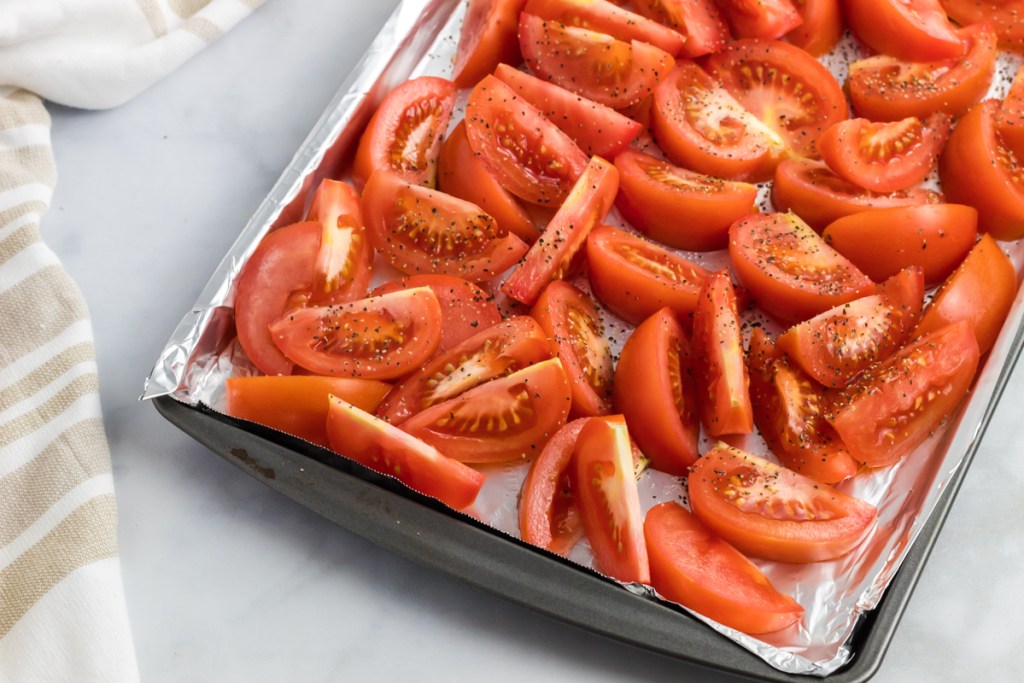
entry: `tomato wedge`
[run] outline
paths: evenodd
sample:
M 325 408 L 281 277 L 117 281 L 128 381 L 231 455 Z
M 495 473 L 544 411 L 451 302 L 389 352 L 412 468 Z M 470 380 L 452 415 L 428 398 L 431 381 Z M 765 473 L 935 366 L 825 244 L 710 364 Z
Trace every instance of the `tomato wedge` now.
M 793 214 L 776 213 L 749 216 L 735 223 L 730 230 L 729 254 L 737 277 L 766 312 L 782 320 L 799 321 L 874 292 L 875 285 L 849 261 L 830 247 L 805 223 Z
M 622 41 L 639 41 L 658 47 L 673 57 L 682 51 L 685 42 L 682 35 L 668 27 L 639 14 L 627 10 L 607 0 L 529 0 L 524 8 L 525 12 L 543 19 L 610 35 Z
M 587 165 L 587 157 L 571 139 L 534 107 L 495 77 L 487 76 L 471 91 L 466 108 L 466 132 L 470 145 L 488 171 L 512 194 L 529 202 L 547 205 L 558 205 L 564 200 Z
M 484 475 L 463 464 L 444 456 L 432 447 L 385 422 L 337 397 L 331 396 L 326 427 L 332 450 L 378 472 L 394 477 L 410 488 L 439 500 L 456 509 L 466 509 L 474 502 L 484 482 Z
M 529 316 L 516 316 L 482 330 L 429 362 L 395 386 L 380 405 L 377 415 L 394 424 L 399 424 L 420 411 L 458 396 L 470 389 L 493 379 L 506 376 L 535 363 L 551 358 L 553 350 L 543 329 Z
M 685 40 L 682 50 L 678 55 L 687 58 L 693 58 L 718 51 L 729 41 L 729 33 L 723 17 L 713 0 L 633 0 L 632 5 L 638 13 L 663 24 L 683 35 Z
M 979 349 L 972 325 L 967 321 L 961 321 L 925 335 L 884 362 L 872 368 L 836 398 L 829 421 L 840 435 L 853 457 L 870 468 L 894 464 L 924 442 L 963 400 L 972 382 L 979 360 Z
M 632 324 L 637 324 L 664 307 L 671 308 L 688 328 L 690 317 L 697 305 L 700 289 L 710 275 L 709 271 L 665 249 L 625 231 L 604 225 L 592 231 L 587 241 L 587 256 L 591 289 L 598 300 L 616 315 Z
M 458 88 L 469 88 L 491 72 L 500 62 L 516 65 L 522 61 L 519 49 L 517 33 L 519 14 L 527 0 L 469 0 L 462 26 L 453 69 L 453 81 Z
M 378 171 L 372 176 L 363 193 L 363 209 L 371 242 L 389 263 L 405 273 L 429 273 L 451 275 L 478 282 L 493 278 L 515 264 L 529 248 L 522 240 L 498 226 L 497 222 L 475 205 L 438 191 L 412 184 L 386 171 Z
M 786 34 L 801 24 L 802 18 L 790 0 L 719 0 L 718 3 L 727 18 L 734 35 L 739 38 L 776 39 Z
M 554 358 L 527 367 L 512 374 L 483 383 L 449 400 L 434 405 L 414 415 L 400 425 L 401 429 L 432 445 L 447 456 L 466 463 L 495 463 L 534 458 L 547 442 L 566 422 L 571 400 L 570 385 L 560 361 Z
M 846 554 L 861 542 L 872 530 L 877 516 L 874 506 L 757 456 L 720 444 L 696 462 L 688 479 L 689 500 L 693 512 L 713 531 L 748 556 L 783 562 L 804 563 L 831 560 Z
M 314 268 L 314 280 L 311 298 L 312 303 L 346 301 L 364 297 L 372 275 L 373 252 L 364 226 L 359 196 L 353 187 L 347 183 L 325 178 L 320 182 L 306 219 L 320 222 L 322 231 L 319 250 Z
M 609 213 L 619 187 L 619 173 L 613 165 L 599 157 L 592 157 L 573 189 L 538 239 L 529 249 L 524 259 L 502 286 L 502 291 L 516 301 L 529 305 L 533 304 L 545 286 L 564 277 L 578 251 L 583 247 L 590 232 Z
M 753 210 L 759 188 L 752 184 L 727 181 L 693 172 L 640 152 L 628 150 L 616 157 L 614 163 L 620 174 L 620 187 L 615 204 L 630 224 L 658 242 L 678 248 L 696 251 L 708 251 L 726 248 L 728 241 L 728 229 L 732 223 Z
M 325 447 L 329 446 L 326 429 L 329 403 L 327 399 L 329 395 L 337 396 L 368 412 L 374 411 L 390 388 L 388 384 L 372 380 L 311 376 L 271 376 L 230 377 L 226 381 L 226 413 L 233 417 L 251 421 L 296 436 Z
M 269 326 L 274 341 L 285 356 L 295 364 L 315 374 L 370 379 L 394 379 L 410 372 L 432 356 L 437 347 L 441 329 L 441 311 L 437 297 L 429 287 L 422 287 L 364 299 L 342 305 L 293 309 Z
M 997 133 L 1002 139 L 1004 144 L 1017 155 L 1024 154 L 1024 68 L 1019 68 L 1011 85 L 996 115 L 996 122 Z
M 906 269 L 879 286 L 876 293 L 833 308 L 791 328 L 779 338 L 778 345 L 803 371 L 825 386 L 841 388 L 871 365 L 892 355 L 909 339 L 920 318 L 924 294 L 924 282 L 921 270 L 915 267 Z
M 584 529 L 594 554 L 595 569 L 622 582 L 650 583 L 650 572 L 642 525 L 643 520 L 635 477 L 631 444 L 628 429 L 621 417 L 591 419 L 582 429 L 577 440 L 574 453 L 574 484 Z
M 816 57 L 829 53 L 836 45 L 842 36 L 844 29 L 839 0 L 794 0 L 793 4 L 802 17 L 803 23 L 785 35 L 785 40 Z
M 850 27 L 858 37 L 877 52 L 907 61 L 920 62 L 961 58 L 964 53 L 964 47 L 938 0 L 858 0 L 846 4 L 846 18 Z
M 964 26 L 986 23 L 991 25 L 998 37 L 1000 47 L 1019 52 L 1024 48 L 1024 11 L 1019 0 L 940 0 L 945 12 L 957 23 Z
M 777 591 L 759 569 L 742 554 L 707 528 L 698 518 L 676 503 L 667 501 L 648 510 L 644 523 L 644 531 L 649 559 L 652 585 L 663 597 L 678 603 L 728 627 L 750 634 L 758 634 L 778 631 L 800 621 L 805 610 L 795 600 Z
M 363 186 L 374 172 L 382 169 L 395 174 L 411 183 L 433 187 L 435 183 L 438 155 L 455 100 L 455 84 L 445 79 L 425 76 L 402 83 L 387 95 L 371 119 L 360 140 L 352 170 L 353 176 L 359 187 Z
M 616 409 L 622 413 L 637 444 L 655 469 L 677 476 L 686 476 L 689 467 L 698 458 L 697 445 L 700 430 L 690 342 L 671 309 L 663 308 L 642 323 L 627 340 L 615 369 L 614 396 Z
M 873 123 L 866 119 L 855 119 L 839 122 L 823 132 L 818 141 L 818 149 L 824 161 L 836 175 L 856 185 L 875 192 L 886 193 L 905 189 L 922 181 L 932 169 L 949 135 L 951 120 L 946 114 L 937 113 L 922 121 L 913 117 L 890 123 Z

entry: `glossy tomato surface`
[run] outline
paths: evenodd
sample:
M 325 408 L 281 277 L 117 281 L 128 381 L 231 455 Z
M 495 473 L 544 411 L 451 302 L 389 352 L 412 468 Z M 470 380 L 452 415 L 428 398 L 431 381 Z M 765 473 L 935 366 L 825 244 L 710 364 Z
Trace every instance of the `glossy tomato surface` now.
M 471 87 L 488 74 L 500 63 L 516 65 L 522 61 L 517 36 L 519 13 L 527 0 L 469 0 L 462 26 L 453 69 L 453 82 L 460 88 Z
M 542 19 L 610 35 L 623 41 L 640 41 L 659 48 L 674 57 L 683 49 L 685 40 L 682 35 L 663 24 L 627 10 L 608 0 L 528 0 L 523 11 Z
M 723 17 L 714 0 L 633 0 L 632 5 L 636 11 L 675 30 L 685 37 L 685 41 L 679 57 L 692 58 L 715 52 L 721 49 L 729 39 L 729 31 Z
M 847 22 L 856 35 L 877 52 L 909 61 L 920 62 L 960 58 L 964 53 L 964 46 L 961 42 L 938 0 L 856 0 L 845 4 Z
M 352 186 L 347 183 L 325 178 L 321 182 L 314 196 L 307 218 L 319 222 L 322 228 L 320 244 L 314 267 L 314 280 L 310 299 L 312 303 L 347 301 L 364 297 L 372 275 L 373 251 L 364 225 L 359 195 Z
M 802 18 L 790 0 L 719 0 L 718 4 L 727 18 L 733 34 L 738 38 L 776 39 L 791 31 L 802 23 Z
M 816 57 L 827 54 L 836 46 L 844 31 L 844 27 L 839 0 L 794 0 L 793 4 L 802 17 L 802 23 L 785 35 L 785 40 Z
M 1024 48 L 1024 7 L 1019 0 L 939 0 L 949 16 L 958 23 L 965 26 L 983 23 L 989 24 L 997 35 L 1001 47 L 1019 52 Z

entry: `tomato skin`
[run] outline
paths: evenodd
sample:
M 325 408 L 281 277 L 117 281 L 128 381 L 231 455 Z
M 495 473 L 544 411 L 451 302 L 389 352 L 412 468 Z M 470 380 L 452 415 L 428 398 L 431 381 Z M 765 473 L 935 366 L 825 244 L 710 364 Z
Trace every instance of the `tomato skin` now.
M 844 27 L 838 0 L 794 0 L 794 5 L 804 22 L 785 35 L 785 40 L 816 57 L 827 54 L 836 46 L 842 35 Z
M 668 27 L 620 7 L 607 0 L 529 0 L 523 11 L 543 19 L 607 34 L 623 41 L 641 41 L 657 47 L 672 56 L 678 55 L 684 47 L 684 39 L 680 34 Z
M 1018 69 L 1013 81 L 996 115 L 996 125 L 997 133 L 1005 146 L 1017 155 L 1024 154 L 1024 69 Z
M 615 370 L 614 391 L 615 407 L 624 417 L 637 444 L 655 469 L 677 476 L 686 476 L 689 467 L 698 457 L 697 445 L 700 430 L 690 341 L 670 308 L 663 308 L 642 323 L 631 335 L 624 346 Z
M 677 31 L 685 37 L 685 42 L 678 56 L 685 58 L 692 58 L 716 52 L 721 49 L 729 41 L 729 32 L 721 13 L 712 0 L 634 0 L 632 5 L 638 13 L 663 24 Z
M 438 155 L 455 100 L 455 84 L 445 79 L 425 76 L 402 83 L 387 95 L 371 119 L 359 142 L 352 171 L 357 186 L 361 188 L 376 170 L 382 169 L 392 172 L 411 183 L 433 187 L 435 183 Z
M 733 34 L 738 38 L 776 39 L 791 31 L 802 23 L 803 19 L 790 0 L 719 0 L 718 4 L 727 18 Z
M 908 61 L 922 62 L 960 58 L 964 53 L 964 49 L 938 0 L 859 0 L 845 4 L 847 22 L 856 35 L 877 52 Z
M 843 217 L 830 224 L 823 232 L 825 242 L 851 261 L 873 280 L 880 281 L 893 276 L 905 268 L 915 266 L 922 269 L 926 287 L 941 282 L 961 263 L 974 244 L 977 236 L 977 211 L 972 207 L 959 204 L 936 204 L 922 206 L 875 209 Z
M 650 583 L 650 571 L 643 531 L 643 520 L 635 477 L 631 445 L 627 428 L 621 417 L 592 419 L 581 429 L 574 451 L 573 482 L 585 532 L 594 553 L 595 569 L 622 582 Z
M 620 187 L 615 204 L 631 225 L 660 243 L 678 248 L 696 251 L 708 251 L 726 248 L 728 241 L 728 228 L 734 221 L 751 212 L 757 196 L 757 187 L 751 184 L 727 181 L 695 173 L 640 152 L 628 150 L 616 157 L 614 163 L 620 174 Z M 680 221 L 679 216 L 687 216 L 685 221 Z
M 709 528 L 746 555 L 782 562 L 805 563 L 830 560 L 847 554 L 865 538 L 874 526 L 878 511 L 873 506 L 757 456 L 720 444 L 696 462 L 687 481 L 691 509 Z
M 691 315 L 697 306 L 700 289 L 710 275 L 709 271 L 661 247 L 627 232 L 603 224 L 591 232 L 587 242 L 588 273 L 592 291 L 598 300 L 616 315 L 634 326 L 664 307 L 671 308 L 688 328 Z
M 330 396 L 327 431 L 332 450 L 378 472 L 394 477 L 410 488 L 439 500 L 456 509 L 465 509 L 474 502 L 484 482 L 484 475 L 465 465 L 442 455 L 434 448 L 337 397 Z
M 948 16 L 963 26 L 985 23 L 991 24 L 999 39 L 999 46 L 1005 49 L 1021 52 L 1024 47 L 1024 19 L 1019 0 L 939 0 Z
M 840 435 L 853 457 L 869 467 L 882 467 L 896 463 L 924 442 L 946 417 L 960 404 L 971 384 L 979 361 L 979 349 L 972 325 L 967 321 L 960 321 L 924 336 L 866 373 L 837 397 L 829 421 Z
M 469 0 L 453 67 L 453 81 L 458 88 L 470 88 L 491 72 L 500 62 L 515 66 L 522 62 L 517 35 L 519 14 L 527 0 Z
M 373 251 L 369 242 L 362 215 L 359 195 L 350 184 L 326 178 L 320 182 L 306 219 L 320 221 L 322 228 L 320 246 L 314 267 L 314 281 L 310 299 L 311 303 L 349 301 L 365 297 L 372 274 Z
M 789 596 L 778 592 L 760 570 L 741 553 L 711 531 L 695 516 L 677 503 L 667 502 L 655 506 L 648 511 L 644 523 L 644 532 L 649 559 L 652 585 L 662 596 L 689 608 L 728 627 L 753 635 L 778 631 L 800 621 L 804 612 L 803 607 Z
M 980 354 L 985 354 L 992 348 L 1017 295 L 1018 278 L 1013 265 L 990 235 L 983 235 L 960 265 L 940 288 L 927 308 L 916 332 L 919 337 L 961 320 L 969 320 L 975 332 Z

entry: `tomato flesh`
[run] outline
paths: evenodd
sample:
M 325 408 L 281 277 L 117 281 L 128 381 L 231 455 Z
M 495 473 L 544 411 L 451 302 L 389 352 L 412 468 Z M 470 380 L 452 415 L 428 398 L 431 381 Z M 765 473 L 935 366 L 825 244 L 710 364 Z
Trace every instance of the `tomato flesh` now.
M 491 72 L 500 63 L 516 65 L 522 61 L 519 49 L 517 34 L 519 14 L 527 0 L 469 0 L 462 26 L 453 69 L 453 81 L 458 88 L 469 88 Z
M 721 12 L 712 0 L 635 0 L 632 4 L 636 11 L 675 30 L 686 38 L 679 56 L 686 58 L 693 58 L 719 51 L 729 39 L 729 33 Z
M 964 53 L 964 48 L 938 0 L 860 0 L 846 4 L 846 19 L 855 34 L 877 52 L 910 61 L 921 62 L 960 58 Z
M 981 23 L 989 24 L 997 35 L 1000 47 L 1018 52 L 1024 49 L 1024 12 L 1018 0 L 939 0 L 948 16 L 964 27 Z
M 719 5 L 727 18 L 734 35 L 739 38 L 776 39 L 791 31 L 802 23 L 803 19 L 790 0 L 719 0 Z
M 348 301 L 364 297 L 372 275 L 373 252 L 369 242 L 362 215 L 359 196 L 353 187 L 347 183 L 325 178 L 321 182 L 314 196 L 307 219 L 320 222 L 322 231 L 319 249 L 314 267 L 314 280 L 311 295 L 312 303 Z
M 794 0 L 793 4 L 802 17 L 803 23 L 785 35 L 785 40 L 816 57 L 824 55 L 832 51 L 842 36 L 844 29 L 839 0 Z
M 607 0 L 528 0 L 524 12 L 546 20 L 610 35 L 622 41 L 638 41 L 650 44 L 673 56 L 679 54 L 684 46 L 684 38 L 674 30 L 642 15 L 631 12 Z

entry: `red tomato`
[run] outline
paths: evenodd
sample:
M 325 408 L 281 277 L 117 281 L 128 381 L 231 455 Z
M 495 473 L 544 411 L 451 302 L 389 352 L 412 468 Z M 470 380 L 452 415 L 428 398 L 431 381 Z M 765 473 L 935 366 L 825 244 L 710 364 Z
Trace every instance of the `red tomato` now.
M 1024 8 L 1020 0 L 939 0 L 949 17 L 961 25 L 966 26 L 984 22 L 990 24 L 998 36 L 1000 47 L 1020 52 L 1024 46 Z
M 685 37 L 685 42 L 679 57 L 693 58 L 721 50 L 729 39 L 728 29 L 719 10 L 712 0 L 633 0 L 632 5 L 636 11 L 677 31 Z
M 520 18 L 519 36 L 521 51 L 531 70 L 540 77 L 596 102 L 618 109 L 634 104 L 650 93 L 672 67 L 672 56 L 659 48 L 640 41 L 625 42 L 606 34 L 566 25 L 557 21 L 548 21 L 524 11 Z
M 251 421 L 304 439 L 318 445 L 328 447 L 326 427 L 329 395 L 337 396 L 368 412 L 374 411 L 390 388 L 386 383 L 370 380 L 313 376 L 253 376 L 249 377 L 234 377 L 226 379 L 226 413 L 233 417 Z
M 400 425 L 401 429 L 433 446 L 446 455 L 462 462 L 473 463 L 493 463 L 534 458 L 554 434 L 565 425 L 571 401 L 569 382 L 559 359 L 550 359 L 527 367 L 512 374 L 483 383 L 449 400 L 434 405 L 414 415 Z
M 779 338 L 778 345 L 801 369 L 820 383 L 830 387 L 842 387 L 870 366 L 892 355 L 909 339 L 920 317 L 924 294 L 924 283 L 921 270 L 915 267 L 903 271 L 879 286 L 876 293 L 833 308 L 791 328 Z
M 776 213 L 749 216 L 735 223 L 730 230 L 729 254 L 736 276 L 766 312 L 782 320 L 799 321 L 874 292 L 875 284 L 846 259 L 830 247 L 805 223 L 793 214 Z
M 846 19 L 854 33 L 878 53 L 909 61 L 920 62 L 961 58 L 965 49 L 938 0 L 857 0 L 846 4 Z
M 405 273 L 429 273 L 451 275 L 478 282 L 490 279 L 508 269 L 526 253 L 528 246 L 519 238 L 501 228 L 494 219 L 475 205 L 438 191 L 412 184 L 386 171 L 378 171 L 371 177 L 363 193 L 363 209 L 371 242 L 389 263 Z
M 798 368 L 792 366 L 776 349 L 761 328 L 755 328 L 750 339 L 748 355 L 748 368 L 750 379 L 750 391 L 755 423 L 762 437 L 783 466 L 821 483 L 832 484 L 840 482 L 856 474 L 858 466 L 824 416 L 825 398 L 821 388 Z
M 432 356 L 437 347 L 442 325 L 441 310 L 437 297 L 429 287 L 422 287 L 364 299 L 342 305 L 293 309 L 269 326 L 272 338 L 284 355 L 295 364 L 315 374 L 370 379 L 394 379 L 410 372 Z
M 484 475 L 463 464 L 442 455 L 436 449 L 339 398 L 331 396 L 327 423 L 327 431 L 332 450 L 369 468 L 397 479 L 407 486 L 425 495 L 433 497 L 456 509 L 464 509 L 474 502 L 484 481 Z
M 700 293 L 693 320 L 694 363 L 702 424 L 710 436 L 750 433 L 753 429 L 752 409 L 749 392 L 749 384 L 735 293 L 727 271 L 720 271 L 710 276 Z
M 746 555 L 783 562 L 804 563 L 831 560 L 846 554 L 861 542 L 873 528 L 877 513 L 874 506 L 841 493 L 835 489 L 749 453 L 720 445 L 697 461 L 688 479 L 689 500 L 693 512 L 711 529 Z
M 905 189 L 922 181 L 932 169 L 949 135 L 951 120 L 946 114 L 934 114 L 923 122 L 914 117 L 888 123 L 873 123 L 866 119 L 855 119 L 839 122 L 823 132 L 818 140 L 818 149 L 824 161 L 836 175 L 854 184 L 875 192 L 886 193 Z
M 674 163 L 694 171 L 724 178 L 762 180 L 768 178 L 785 149 L 785 143 L 781 137 L 740 105 L 730 93 L 693 62 L 682 60 L 654 92 L 654 105 L 651 112 L 652 131 L 659 145 Z
M 373 251 L 367 235 L 362 216 L 359 196 L 353 187 L 347 183 L 325 178 L 320 182 L 306 219 L 319 221 L 322 227 L 320 246 L 314 267 L 314 280 L 311 298 L 313 303 L 347 301 L 364 297 L 372 275 Z
M 519 49 L 517 34 L 519 14 L 527 0 L 469 0 L 462 26 L 453 69 L 453 82 L 460 88 L 469 88 L 491 72 L 501 62 L 517 65 L 522 61 Z
M 941 201 L 941 197 L 933 192 L 917 188 L 884 195 L 867 191 L 836 176 L 825 164 L 805 159 L 787 159 L 778 166 L 772 188 L 772 201 L 777 210 L 794 212 L 814 229 L 820 231 L 841 217 L 876 208 L 930 204 Z
M 924 118 L 933 113 L 940 112 L 955 117 L 960 116 L 985 95 L 991 83 L 995 68 L 996 48 L 996 36 L 987 24 L 960 29 L 958 33 L 967 46 L 967 53 L 962 57 L 936 62 L 909 62 L 881 55 L 850 63 L 848 86 L 853 109 L 861 116 L 878 121 L 898 120 L 913 116 Z
M 505 376 L 553 356 L 553 352 L 545 332 L 531 317 L 517 316 L 487 327 L 427 363 L 414 373 L 395 385 L 377 411 L 378 416 L 394 424 L 399 424 L 414 414 L 439 403 L 456 397 L 468 390 L 490 380 Z
M 977 234 L 977 211 L 971 207 L 957 204 L 937 204 L 912 207 L 900 207 L 870 210 L 841 218 L 830 224 L 822 233 L 825 241 L 875 281 L 881 281 L 896 274 L 906 267 L 915 266 L 922 268 L 926 287 L 941 282 L 960 264 L 975 242 Z
M 471 148 L 466 133 L 465 121 L 460 121 L 442 146 L 438 169 L 438 186 L 441 191 L 474 204 L 495 219 L 500 228 L 514 234 L 527 243 L 532 243 L 540 234 L 529 214 L 487 169 Z
M 395 174 L 413 184 L 434 186 L 439 152 L 455 100 L 455 84 L 445 79 L 425 76 L 403 83 L 389 93 L 371 119 L 360 140 L 352 170 L 353 176 L 359 186 L 364 185 L 375 171 L 382 169 Z
M 919 337 L 961 320 L 966 320 L 972 323 L 981 355 L 986 353 L 992 348 L 1017 295 L 1017 275 L 1011 262 L 990 235 L 983 235 L 961 264 L 937 292 L 926 310 L 916 333 Z
M 643 128 L 640 124 L 614 110 L 557 86 L 505 65 L 499 65 L 494 75 L 541 112 L 564 132 L 569 135 L 586 154 L 611 158 L 628 147 Z
M 501 321 L 501 316 L 491 297 L 477 285 L 456 277 L 444 275 L 416 275 L 402 278 L 384 284 L 374 289 L 369 295 L 376 296 L 419 287 L 430 287 L 438 299 L 441 308 L 443 328 L 438 346 L 438 352 L 447 351 L 482 330 L 488 329 Z
M 597 299 L 619 317 L 636 325 L 665 306 L 672 309 L 687 326 L 697 304 L 699 291 L 711 274 L 703 268 L 667 250 L 622 230 L 608 226 L 600 226 L 592 232 L 587 241 L 587 256 L 591 288 Z
M 749 634 L 761 634 L 780 630 L 800 621 L 804 612 L 803 608 L 790 597 L 778 592 L 760 570 L 742 554 L 707 528 L 698 518 L 676 503 L 666 502 L 651 508 L 644 521 L 644 531 L 649 559 L 652 585 L 663 597 L 676 602 L 724 625 Z
M 650 583 L 650 573 L 642 526 L 643 520 L 635 477 L 631 443 L 626 424 L 619 418 L 592 419 L 582 429 L 577 440 L 574 453 L 574 484 L 584 529 L 594 554 L 595 569 L 622 582 Z
M 640 41 L 655 46 L 673 56 L 678 55 L 684 47 L 684 38 L 679 33 L 664 25 L 618 6 L 608 0 L 529 0 L 523 11 L 542 19 L 610 35 L 622 41 Z
M 470 145 L 483 164 L 506 189 L 516 196 L 533 203 L 557 205 L 563 201 L 587 165 L 587 157 L 571 139 L 534 107 L 495 77 L 487 76 L 473 89 L 467 102 L 465 124 Z
M 574 416 L 592 416 L 610 413 L 613 375 L 613 363 L 608 340 L 604 336 L 604 329 L 597 311 L 589 297 L 564 281 L 554 281 L 544 290 L 531 312 L 549 338 L 555 343 L 560 358 L 567 371 L 572 389 L 572 412 Z
M 803 19 L 803 23 L 784 35 L 787 41 L 816 57 L 827 54 L 835 47 L 842 35 L 844 29 L 839 0 L 794 0 L 793 4 Z
M 839 85 L 829 71 L 815 59 L 799 48 L 783 42 L 750 39 L 733 42 L 725 50 L 709 57 L 704 65 L 708 73 L 722 84 L 744 108 L 782 136 L 789 148 L 800 155 L 815 155 L 815 141 L 824 129 L 847 118 L 848 110 L 845 97 Z
M 726 16 L 735 36 L 741 38 L 776 39 L 786 34 L 801 24 L 802 18 L 790 0 L 718 0 L 719 5 Z
M 978 211 L 978 229 L 1000 240 L 1014 240 L 1024 237 L 1024 173 L 1021 162 L 996 133 L 994 121 L 999 105 L 997 100 L 988 100 L 974 107 L 958 122 L 940 159 L 939 168 L 942 188 L 951 201 L 974 206 Z
M 836 397 L 829 421 L 840 435 L 853 457 L 869 467 L 879 467 L 893 464 L 922 444 L 955 409 L 963 399 L 973 379 L 979 361 L 979 349 L 971 323 L 962 321 L 928 334 L 870 370 Z
M 628 339 L 622 351 L 615 371 L 614 394 L 616 410 L 621 411 L 637 444 L 655 469 L 677 476 L 686 476 L 689 467 L 698 458 L 697 445 L 700 430 L 693 373 L 693 362 L 690 342 L 671 309 L 663 308 L 641 324 Z
M 538 239 L 529 249 L 524 259 L 502 286 L 502 291 L 516 301 L 529 305 L 533 304 L 545 286 L 564 277 L 571 265 L 574 257 L 583 246 L 591 230 L 608 214 L 618 190 L 619 174 L 613 165 L 597 156 L 592 158 L 569 195 Z
M 693 172 L 640 152 L 629 150 L 615 157 L 615 165 L 620 174 L 620 189 L 615 203 L 623 215 L 634 227 L 661 243 L 686 250 L 703 251 L 722 249 L 727 246 L 729 225 L 753 210 L 758 187 L 747 183 L 731 182 Z
M 997 133 L 1002 139 L 1004 144 L 1017 155 L 1024 154 L 1024 68 L 1019 68 L 1017 73 L 1005 98 L 1002 103 L 996 116 Z

